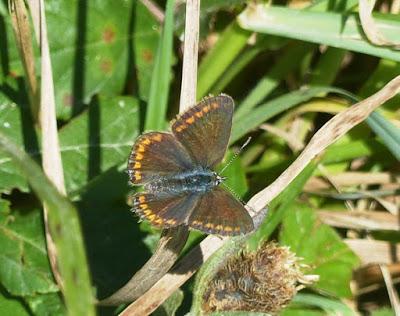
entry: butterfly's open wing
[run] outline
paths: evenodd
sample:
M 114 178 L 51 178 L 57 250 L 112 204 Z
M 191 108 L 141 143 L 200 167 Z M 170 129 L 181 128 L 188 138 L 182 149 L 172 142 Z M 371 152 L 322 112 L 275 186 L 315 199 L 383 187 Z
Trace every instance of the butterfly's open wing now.
M 198 165 L 208 168 L 212 168 L 222 160 L 228 145 L 231 130 L 234 105 L 233 99 L 226 95 L 222 95 L 214 97 L 209 97 L 204 99 L 196 105 L 185 112 L 174 121 L 172 125 L 172 131 L 178 140 L 182 143 L 193 159 Z
M 152 132 L 141 135 L 136 141 L 131 152 L 128 163 L 128 172 L 131 183 L 139 185 L 144 184 L 150 181 L 156 177 L 184 171 L 193 168 L 193 163 L 191 157 L 185 149 L 172 134 L 168 133 Z
M 183 195 L 175 195 L 164 193 L 156 194 L 141 192 L 135 194 L 133 201 L 133 210 L 140 217 L 149 221 L 153 225 L 157 227 L 163 227 L 165 228 L 177 226 L 186 222 L 188 216 L 194 208 L 199 199 L 198 195 L 189 194 Z
M 254 225 L 252 219 L 243 205 L 228 192 L 220 187 L 215 187 L 214 189 L 202 196 L 192 212 L 188 220 L 188 225 L 193 228 L 211 234 L 216 234 L 224 236 L 230 236 L 244 234 L 251 232 L 254 228 Z

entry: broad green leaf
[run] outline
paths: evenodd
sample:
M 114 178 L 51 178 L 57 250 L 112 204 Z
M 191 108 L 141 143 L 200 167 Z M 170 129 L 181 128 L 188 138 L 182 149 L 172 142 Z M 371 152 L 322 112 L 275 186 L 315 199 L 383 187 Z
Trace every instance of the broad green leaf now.
M 329 12 L 319 12 L 307 10 L 298 10 L 285 7 L 273 6 L 261 5 L 250 6 L 239 16 L 238 21 L 241 26 L 246 30 L 275 35 L 306 41 L 349 50 L 379 57 L 400 61 L 400 52 L 384 46 L 375 46 L 369 42 L 362 31 L 361 23 L 356 13 L 344 14 Z M 394 15 L 375 15 L 374 18 L 377 26 L 384 36 L 390 40 L 396 41 L 400 30 L 400 20 Z
M 62 316 L 67 314 L 61 297 L 59 293 L 47 293 L 49 294 L 36 295 L 32 297 L 26 297 L 24 298 L 29 306 L 32 312 L 36 316 Z
M 26 212 L 19 210 L 4 212 L 4 201 L 0 201 L 0 205 L 3 209 L 0 219 L 0 248 L 2 249 L 0 257 L 0 281 L 10 294 L 20 296 L 31 295 L 59 291 L 54 281 L 48 260 L 44 235 L 44 230 L 42 216 L 38 209 Z
M 14 297 L 11 297 L 5 290 L 1 288 L 0 291 L 0 315 L 8 316 L 9 315 L 26 316 L 30 316 L 32 315 L 27 308 L 22 300 Z
M 0 148 L 8 154 L 28 180 L 30 185 L 41 201 L 47 205 L 49 229 L 51 231 L 57 253 L 58 267 L 63 283 L 63 292 L 68 312 L 71 315 L 94 315 L 93 298 L 92 290 L 90 284 L 88 268 L 82 239 L 82 235 L 76 210 L 74 206 L 62 195 L 58 191 L 43 173 L 35 161 L 32 160 L 27 154 L 0 132 Z M 79 287 L 79 291 L 75 290 Z
M 356 256 L 341 239 L 339 235 L 330 226 L 320 223 L 317 219 L 315 212 L 308 208 L 299 204 L 294 204 L 289 212 L 287 212 L 283 220 L 283 225 L 280 234 L 280 242 L 284 245 L 290 246 L 291 250 L 299 257 L 304 258 L 304 263 L 310 265 L 310 274 L 316 274 L 320 276 L 320 280 L 314 285 L 314 287 L 340 297 L 347 297 L 351 296 L 350 283 L 352 276 L 352 270 L 359 264 L 359 260 Z
M 126 165 L 130 150 L 138 133 L 139 127 L 139 108 L 137 100 L 130 97 L 118 97 L 112 98 L 104 97 L 100 97 L 97 101 L 92 103 L 88 110 L 73 120 L 59 131 L 59 135 L 66 186 L 69 192 L 77 191 L 85 185 L 91 179 L 101 173 L 116 165 L 122 164 Z
M 115 1 L 107 0 L 96 0 L 88 2 L 76 0 L 70 1 L 53 1 L 46 1 L 46 14 L 56 100 L 58 118 L 68 118 L 82 109 L 82 103 L 88 103 L 93 95 L 100 92 L 104 94 L 115 95 L 122 92 L 129 68 L 137 67 L 137 80 L 144 83 L 151 71 L 154 53 L 154 45 L 157 41 L 159 36 L 155 27 L 157 23 L 145 7 L 140 3 L 123 0 L 116 5 Z M 24 74 L 12 32 L 9 19 L 7 19 L 7 37 L 9 53 L 5 61 L 9 63 L 3 69 L 7 73 L 0 73 L 0 82 L 12 73 L 14 77 Z M 141 96 L 146 96 L 148 87 L 139 85 Z M 134 53 L 128 53 L 132 48 Z M 132 76 L 131 81 L 136 79 Z
M 90 179 L 116 165 L 125 164 L 135 138 L 138 134 L 139 126 L 139 106 L 137 100 L 130 97 L 98 97 L 90 106 L 88 110 L 72 120 L 59 131 L 59 138 L 67 192 L 74 192 L 85 186 Z M 32 128 L 29 111 L 23 106 L 19 106 L 10 101 L 0 104 L 0 130 L 20 145 L 24 144 L 28 153 L 38 160 L 40 154 L 38 141 L 35 137 L 35 132 Z M 16 187 L 23 191 L 29 191 L 25 178 L 9 157 L 0 151 L 0 191 L 8 191 L 12 188 Z
M 165 117 L 167 109 L 171 74 L 172 59 L 174 22 L 173 17 L 175 0 L 168 0 L 167 3 L 165 21 L 161 38 L 158 45 L 155 63 L 151 80 L 150 90 L 145 123 L 145 130 L 157 130 L 164 129 Z
M 0 92 L 0 131 L 6 135 L 20 146 L 24 146 L 26 151 L 37 152 L 38 148 L 35 130 L 34 130 L 30 112 L 24 101 L 20 98 L 17 99 L 17 104 Z M 15 166 L 11 159 L 3 153 L 0 148 L 0 192 L 8 192 L 13 188 L 17 188 L 24 192 L 29 190 L 26 179 Z

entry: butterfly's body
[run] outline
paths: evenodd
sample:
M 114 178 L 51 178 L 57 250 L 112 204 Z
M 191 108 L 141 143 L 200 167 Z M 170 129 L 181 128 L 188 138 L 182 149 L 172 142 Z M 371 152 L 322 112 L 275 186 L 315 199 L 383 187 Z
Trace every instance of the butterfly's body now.
M 144 186 L 145 190 L 154 194 L 164 193 L 173 194 L 202 194 L 210 191 L 222 181 L 221 177 L 211 170 L 204 169 L 200 167 L 195 169 L 180 173 L 173 174 L 165 177 L 161 177 L 148 183 Z
M 144 185 L 144 192 L 140 192 L 135 195 L 133 203 L 133 209 L 140 217 L 149 221 L 152 225 L 165 228 L 184 225 L 209 233 L 223 235 L 237 235 L 247 233 L 254 229 L 253 221 L 244 207 L 236 198 L 219 186 L 224 179 L 212 170 L 222 160 L 229 142 L 234 105 L 231 97 L 224 95 L 210 97 L 205 99 L 179 116 L 172 124 L 172 133 L 158 132 L 151 132 L 141 135 L 136 141 L 129 158 L 128 171 L 132 185 Z

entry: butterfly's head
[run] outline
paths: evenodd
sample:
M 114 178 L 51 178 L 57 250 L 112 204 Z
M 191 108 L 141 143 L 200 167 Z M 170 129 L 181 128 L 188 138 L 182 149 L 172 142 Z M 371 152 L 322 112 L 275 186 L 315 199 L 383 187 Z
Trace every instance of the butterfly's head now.
M 226 177 L 221 176 L 215 172 L 214 171 L 214 175 L 215 181 L 214 179 L 215 186 L 219 185 L 221 183 L 226 180 Z

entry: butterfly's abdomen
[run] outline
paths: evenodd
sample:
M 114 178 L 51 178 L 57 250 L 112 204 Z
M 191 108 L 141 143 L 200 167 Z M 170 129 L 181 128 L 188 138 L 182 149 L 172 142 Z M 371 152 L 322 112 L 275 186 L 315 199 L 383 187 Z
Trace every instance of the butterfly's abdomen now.
M 217 179 L 217 175 L 213 171 L 209 170 L 196 169 L 182 173 L 160 178 L 149 183 L 145 187 L 146 190 L 153 193 L 160 192 L 180 194 L 181 193 L 204 193 L 208 191 L 217 185 L 218 185 Z

